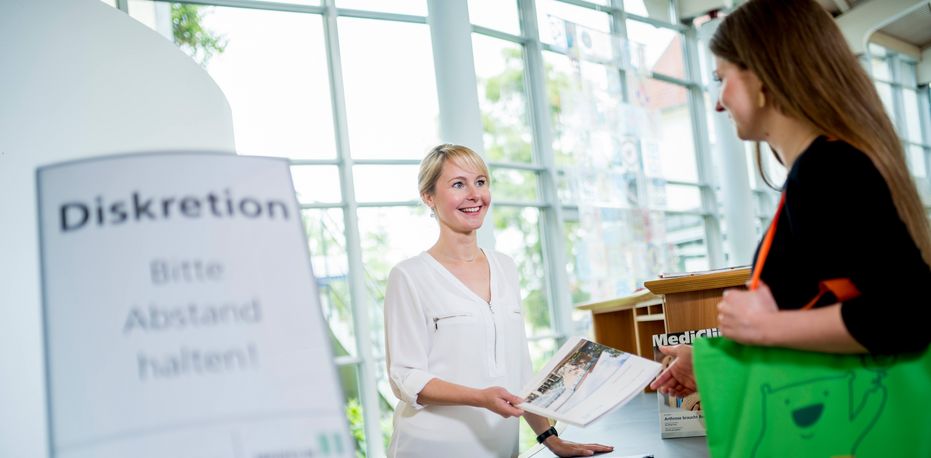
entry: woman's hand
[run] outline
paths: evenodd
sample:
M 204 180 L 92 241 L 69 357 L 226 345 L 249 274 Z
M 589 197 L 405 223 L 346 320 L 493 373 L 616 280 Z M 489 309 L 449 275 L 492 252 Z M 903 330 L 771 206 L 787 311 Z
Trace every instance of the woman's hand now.
M 662 353 L 666 355 L 674 356 L 675 360 L 650 384 L 651 388 L 663 393 L 674 395 L 678 397 L 684 397 L 697 391 L 697 387 L 694 376 L 692 356 L 692 347 L 689 345 L 682 344 L 674 346 L 660 346 L 659 348 Z
M 721 301 L 718 305 L 718 326 L 722 335 L 741 343 L 755 345 L 770 345 L 771 337 L 766 334 L 779 310 L 768 286 L 761 282 L 756 290 L 725 290 Z
M 515 406 L 525 401 L 524 399 L 512 394 L 502 387 L 494 386 L 477 391 L 479 396 L 478 406 L 489 410 L 505 418 L 522 416 L 525 412 L 521 409 Z
M 581 444 L 563 440 L 556 436 L 550 436 L 542 442 L 556 455 L 562 457 L 587 456 L 591 456 L 597 453 L 613 452 L 614 447 L 598 444 Z

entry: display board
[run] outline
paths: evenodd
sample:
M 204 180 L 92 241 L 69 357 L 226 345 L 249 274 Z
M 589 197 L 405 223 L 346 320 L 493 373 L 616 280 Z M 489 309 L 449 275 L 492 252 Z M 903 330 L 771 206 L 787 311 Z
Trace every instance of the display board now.
M 181 457 L 192 456 L 259 457 L 263 456 L 332 457 L 355 455 L 343 411 L 343 398 L 338 382 L 287 160 L 214 154 L 165 153 L 106 157 L 46 166 L 37 171 L 50 450 L 53 457 Z

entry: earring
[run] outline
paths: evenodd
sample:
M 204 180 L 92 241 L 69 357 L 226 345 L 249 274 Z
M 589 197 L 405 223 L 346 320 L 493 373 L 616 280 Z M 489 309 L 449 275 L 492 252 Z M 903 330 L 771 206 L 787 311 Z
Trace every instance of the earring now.
M 430 207 L 430 216 L 431 218 L 435 218 L 435 209 L 434 207 Z
M 763 92 L 762 91 L 758 93 L 758 107 L 761 108 L 765 107 L 766 103 L 766 98 Z

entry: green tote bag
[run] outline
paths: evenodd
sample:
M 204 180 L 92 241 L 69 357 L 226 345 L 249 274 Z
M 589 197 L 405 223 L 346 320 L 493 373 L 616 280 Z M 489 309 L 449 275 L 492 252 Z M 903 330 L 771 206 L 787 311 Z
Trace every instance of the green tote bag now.
M 694 366 L 707 428 L 708 444 L 713 457 L 897 457 L 931 457 L 931 382 L 931 350 L 920 354 L 887 356 L 865 355 L 841 355 L 742 345 L 722 337 L 697 340 L 694 344 Z

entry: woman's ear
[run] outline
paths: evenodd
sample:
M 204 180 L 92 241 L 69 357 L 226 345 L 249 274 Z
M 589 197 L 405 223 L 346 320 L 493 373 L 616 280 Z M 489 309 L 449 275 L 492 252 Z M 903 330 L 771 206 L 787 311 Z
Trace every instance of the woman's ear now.
M 427 193 L 423 193 L 422 195 L 421 193 L 421 198 L 424 203 L 428 207 L 432 209 L 434 208 L 433 200 L 433 196 Z
M 765 86 L 762 81 L 753 71 L 747 70 L 749 72 L 751 81 L 754 86 L 758 87 L 757 98 L 757 103 L 758 108 L 764 108 L 768 104 L 770 96 L 769 92 Z

